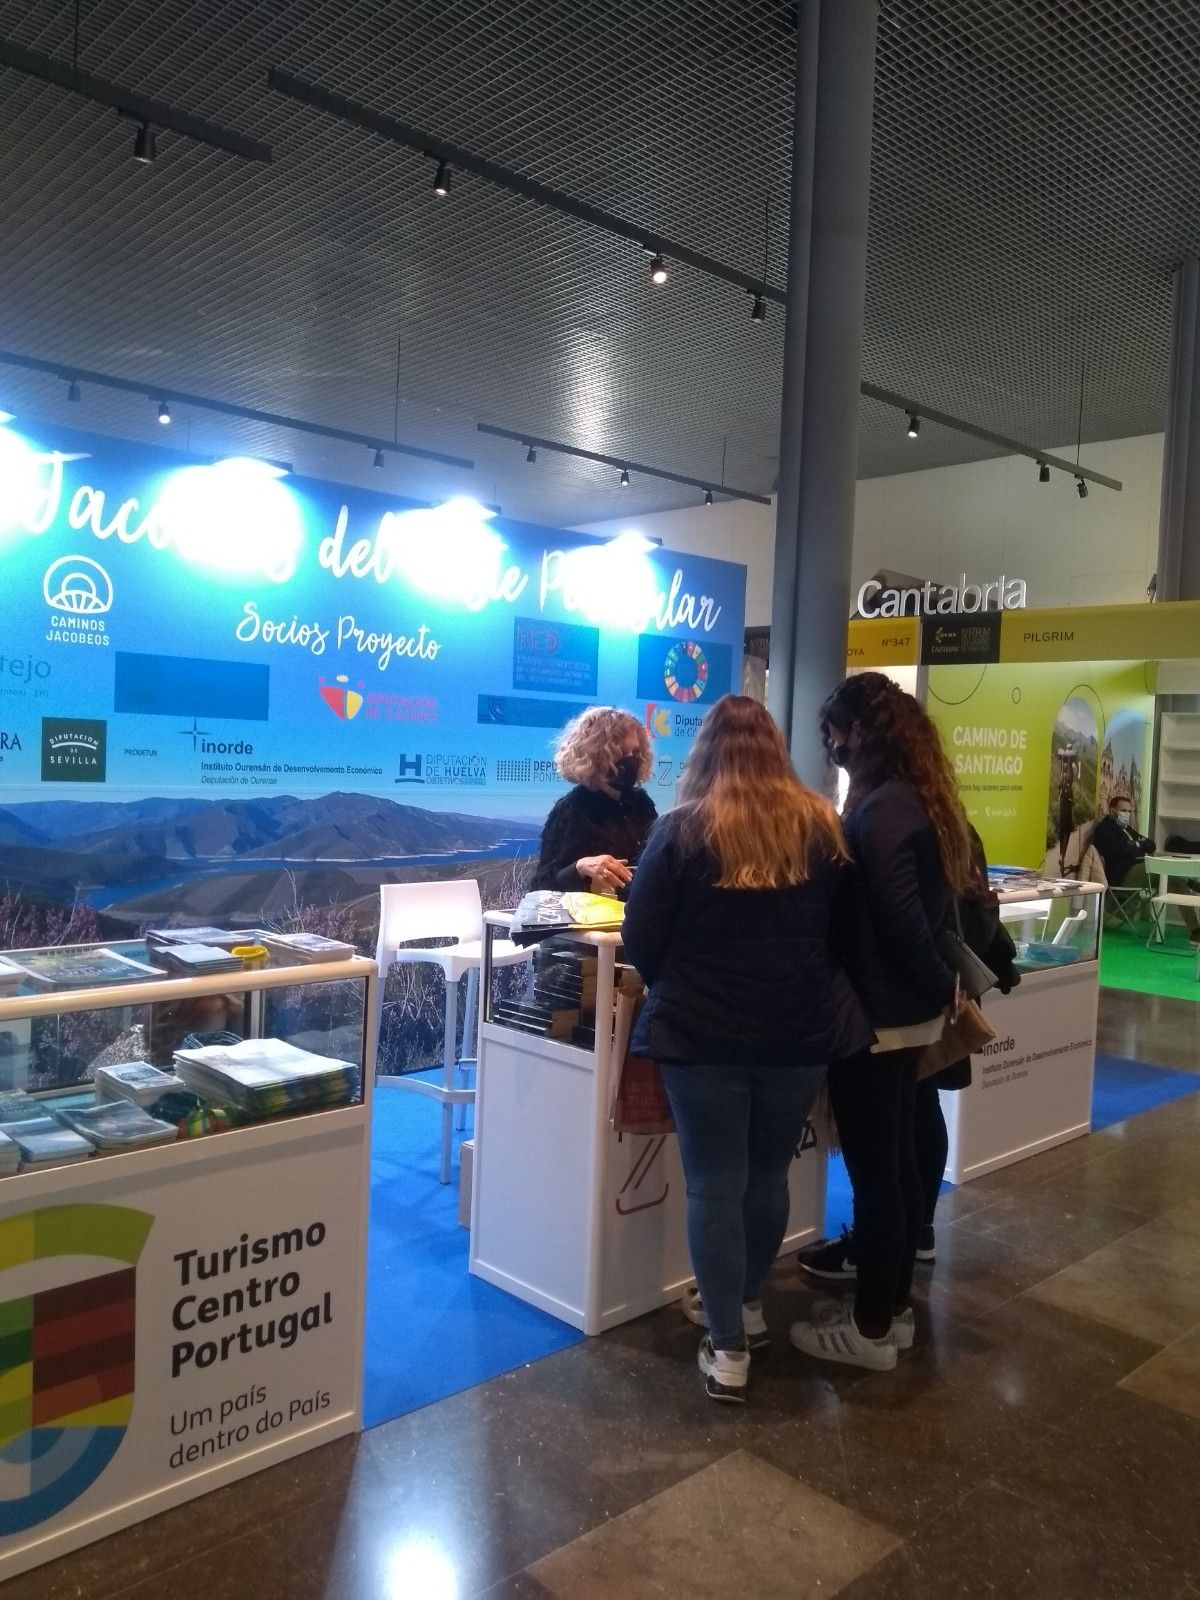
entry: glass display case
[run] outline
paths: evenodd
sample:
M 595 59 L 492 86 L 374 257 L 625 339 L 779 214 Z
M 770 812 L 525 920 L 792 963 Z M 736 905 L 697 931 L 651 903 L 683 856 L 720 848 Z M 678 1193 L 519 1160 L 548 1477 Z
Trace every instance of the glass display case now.
M 260 935 L 237 935 L 243 955 L 206 945 L 208 970 L 181 970 L 173 949 L 195 950 L 195 943 L 171 945 L 140 941 L 3 952 L 0 958 L 0 1172 L 56 1164 L 53 1139 L 41 1163 L 20 1138 L 20 1123 L 50 1119 L 84 1137 L 104 1133 L 88 1154 L 133 1149 L 221 1130 L 362 1103 L 374 964 L 354 955 L 321 961 Z
M 1046 879 L 1035 872 L 1020 872 L 1009 869 L 993 869 L 988 877 L 999 898 L 1001 919 L 1017 946 L 1017 968 L 1023 973 L 1040 972 L 1098 960 L 1102 922 L 1103 885 L 1082 881 Z
M 376 963 L 317 940 L 293 948 L 209 929 L 180 935 L 174 957 L 157 941 L 7 951 L 0 958 L 0 1032 L 6 1044 L 0 1102 L 0 1299 L 10 1332 L 0 1373 L 6 1396 L 4 1451 L 15 1467 L 0 1484 L 0 1580 L 360 1427 L 371 1099 L 377 1015 Z M 28 1360 L 41 1345 L 67 1353 L 57 1363 Z

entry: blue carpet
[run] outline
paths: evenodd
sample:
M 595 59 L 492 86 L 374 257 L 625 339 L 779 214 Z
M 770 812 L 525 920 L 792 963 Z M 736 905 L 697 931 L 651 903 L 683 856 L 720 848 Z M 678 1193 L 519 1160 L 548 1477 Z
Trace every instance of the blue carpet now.
M 1180 1098 L 1200 1092 L 1200 1075 L 1140 1062 L 1132 1059 L 1101 1054 L 1097 1056 L 1093 1095 L 1092 1128 L 1097 1131 Z
M 1098 1131 L 1177 1099 L 1200 1092 L 1200 1075 L 1140 1062 L 1133 1059 L 1097 1054 L 1093 1091 L 1092 1129 Z M 825 1230 L 827 1237 L 837 1238 L 842 1228 L 852 1225 L 852 1193 L 844 1161 L 835 1155 L 828 1163 Z M 943 1182 L 942 1193 L 954 1187 Z
M 437 1182 L 438 1109 L 431 1101 L 384 1088 L 375 1097 L 366 1330 L 364 1413 L 368 1428 L 419 1408 L 576 1343 L 585 1337 L 560 1321 L 469 1275 L 467 1233 L 457 1222 L 457 1180 L 447 1187 Z M 1098 1130 L 1200 1090 L 1200 1075 L 1111 1056 L 1097 1056 L 1092 1127 Z M 834 1238 L 852 1219 L 851 1189 L 843 1161 L 834 1156 L 828 1166 L 826 1234 Z
M 365 1348 L 364 1421 L 367 1428 L 429 1404 L 580 1341 L 584 1336 L 564 1323 L 469 1275 L 467 1230 L 457 1224 L 457 1160 L 452 1184 L 444 1186 L 436 1178 L 441 1112 L 434 1102 L 385 1087 L 375 1095 Z

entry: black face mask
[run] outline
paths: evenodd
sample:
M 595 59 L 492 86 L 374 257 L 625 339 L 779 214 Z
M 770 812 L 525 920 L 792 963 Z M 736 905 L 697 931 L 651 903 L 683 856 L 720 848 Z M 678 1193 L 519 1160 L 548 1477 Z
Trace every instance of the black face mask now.
M 830 759 L 837 766 L 843 768 L 848 767 L 852 753 L 851 747 L 846 742 L 827 746 Z
M 617 762 L 609 781 L 612 787 L 624 795 L 630 792 L 637 786 L 641 761 L 640 755 L 622 756 Z

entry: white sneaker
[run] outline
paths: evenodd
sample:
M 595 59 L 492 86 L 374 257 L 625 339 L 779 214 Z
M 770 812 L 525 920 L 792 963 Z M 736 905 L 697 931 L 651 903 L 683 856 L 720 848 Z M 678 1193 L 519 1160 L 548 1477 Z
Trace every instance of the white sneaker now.
M 701 1341 L 697 1357 L 699 1368 L 706 1376 L 706 1391 L 709 1397 L 720 1402 L 742 1404 L 746 1402 L 750 1367 L 749 1351 L 734 1352 L 714 1349 L 708 1336 Z
M 910 1306 L 903 1312 L 893 1317 L 891 1325 L 890 1335 L 898 1351 L 906 1351 L 912 1348 L 915 1336 L 915 1319 L 913 1310 Z
M 761 1353 L 769 1347 L 770 1336 L 766 1326 L 761 1303 L 756 1303 L 743 1306 L 743 1320 L 749 1351 Z M 709 1322 L 698 1288 L 693 1286 L 686 1290 L 678 1305 L 686 1318 L 698 1326 L 708 1328 Z
M 790 1341 L 795 1348 L 818 1359 L 880 1371 L 893 1371 L 897 1362 L 897 1346 L 891 1332 L 879 1339 L 866 1338 L 857 1327 L 848 1305 L 840 1317 L 824 1322 L 796 1322 L 790 1329 Z

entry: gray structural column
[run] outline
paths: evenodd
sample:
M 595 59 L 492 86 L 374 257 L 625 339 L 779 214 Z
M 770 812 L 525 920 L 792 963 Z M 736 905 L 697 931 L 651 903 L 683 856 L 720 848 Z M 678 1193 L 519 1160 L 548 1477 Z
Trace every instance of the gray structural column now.
M 844 674 L 851 570 L 878 0 L 799 0 L 785 346 L 768 703 L 787 740 L 799 773 L 814 786 L 828 787 L 828 773 L 815 722 L 819 704 Z
M 1174 309 L 1161 497 L 1156 599 L 1160 601 L 1200 599 L 1200 259 L 1190 258 L 1181 263 L 1173 275 Z

